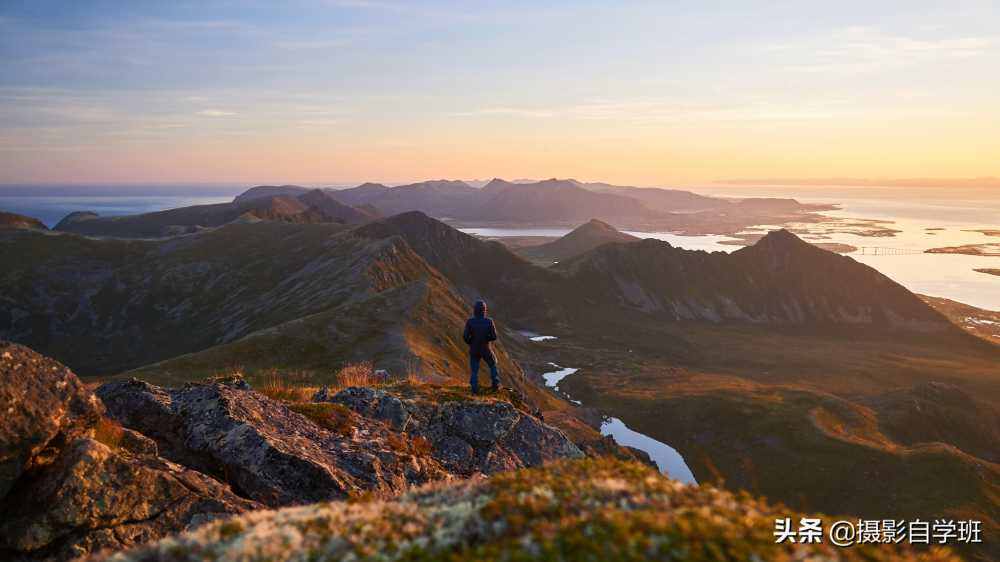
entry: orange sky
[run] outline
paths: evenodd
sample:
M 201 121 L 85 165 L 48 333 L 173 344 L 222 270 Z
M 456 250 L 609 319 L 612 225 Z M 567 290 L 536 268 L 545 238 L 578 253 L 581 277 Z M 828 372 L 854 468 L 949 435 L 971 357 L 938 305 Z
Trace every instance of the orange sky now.
M 1000 176 L 1000 24 L 991 3 L 970 3 L 959 8 L 936 5 L 804 4 L 795 9 L 763 3 L 714 10 L 697 3 L 624 3 L 607 6 L 562 1 L 543 8 L 521 3 L 490 7 L 451 2 L 304 2 L 296 8 L 207 2 L 202 5 L 131 5 L 112 11 L 80 5 L 62 10 L 0 8 L 0 91 L 0 182 L 298 182 L 302 183 L 401 182 L 431 178 L 564 177 L 646 185 L 694 184 L 730 178 L 947 177 Z

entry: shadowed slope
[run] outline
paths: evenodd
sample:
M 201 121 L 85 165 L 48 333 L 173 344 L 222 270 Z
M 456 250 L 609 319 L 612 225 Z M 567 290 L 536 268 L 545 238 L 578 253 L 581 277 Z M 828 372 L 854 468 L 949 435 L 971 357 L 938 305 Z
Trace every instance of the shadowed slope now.
M 568 234 L 552 242 L 535 246 L 524 247 L 517 250 L 518 254 L 530 259 L 546 262 L 560 261 L 577 256 L 605 244 L 615 242 L 631 242 L 641 240 L 639 238 L 619 231 L 609 224 L 597 219 L 591 219 Z
M 556 269 L 572 278 L 579 298 L 612 306 L 622 306 L 677 320 L 730 321 L 785 325 L 851 325 L 917 332 L 958 332 L 954 326 L 912 293 L 870 267 L 806 243 L 787 231 L 781 230 L 770 233 L 753 246 L 728 254 L 678 249 L 665 242 L 649 239 L 629 244 L 610 244 L 558 265 Z
M 499 242 L 481 240 L 449 226 L 420 212 L 409 212 L 358 227 L 355 232 L 361 236 L 378 239 L 399 236 L 433 267 L 446 276 L 456 287 L 464 298 L 471 300 L 480 297 L 487 298 L 491 307 L 499 311 L 506 317 L 528 321 L 548 316 L 551 312 L 548 302 L 558 277 L 518 257 Z
M 53 236 L 17 230 L 0 235 L 0 249 L 13 258 L 0 281 L 3 302 L 0 335 L 38 348 L 86 374 L 112 373 L 230 341 L 259 330 L 327 310 L 363 296 L 426 276 L 427 265 L 400 242 L 386 241 L 376 243 L 352 236 L 336 225 L 300 225 L 267 222 L 255 224 L 234 224 L 195 236 L 154 241 L 96 240 L 70 235 Z

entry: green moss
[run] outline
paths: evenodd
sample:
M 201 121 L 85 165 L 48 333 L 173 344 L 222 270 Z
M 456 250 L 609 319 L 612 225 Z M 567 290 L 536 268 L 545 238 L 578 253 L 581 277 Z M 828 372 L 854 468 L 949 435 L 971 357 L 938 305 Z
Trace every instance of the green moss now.
M 292 410 L 301 414 L 308 418 L 318 425 L 341 435 L 350 435 L 356 424 L 356 414 L 348 408 L 340 404 L 328 403 L 292 403 L 287 406 Z
M 232 522 L 213 523 L 195 532 L 119 555 L 116 561 L 184 561 L 234 559 L 305 560 L 394 560 L 411 562 L 489 560 L 697 561 L 742 560 L 788 561 L 810 559 L 821 560 L 882 561 L 897 560 L 950 561 L 959 559 L 943 548 L 916 553 L 899 545 L 865 545 L 842 550 L 825 544 L 774 544 L 774 518 L 801 516 L 787 508 L 710 487 L 685 486 L 639 464 L 600 458 L 557 462 L 541 468 L 498 474 L 489 479 L 426 487 L 390 501 L 367 498 L 363 501 L 339 502 L 249 514 L 238 519 L 246 527 L 234 536 Z M 187 550 L 176 551 L 178 542 Z
M 244 526 L 239 520 L 231 519 L 224 522 L 219 526 L 218 533 L 222 540 L 229 540 L 233 538 L 244 531 Z

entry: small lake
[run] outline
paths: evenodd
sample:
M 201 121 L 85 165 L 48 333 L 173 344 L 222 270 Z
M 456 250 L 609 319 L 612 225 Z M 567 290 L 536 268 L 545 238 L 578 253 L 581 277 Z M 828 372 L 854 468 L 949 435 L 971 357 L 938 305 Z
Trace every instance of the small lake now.
M 555 336 L 543 335 L 528 331 L 520 331 L 519 333 L 534 342 L 539 342 L 553 340 L 559 339 Z
M 679 452 L 670 446 L 647 435 L 638 432 L 630 428 L 620 418 L 608 417 L 603 421 L 600 430 L 602 435 L 613 437 L 618 444 L 635 448 L 648 454 L 661 472 L 681 482 L 691 484 L 697 484 L 695 477 Z M 567 377 L 579 371 L 577 368 L 565 367 L 550 363 L 554 370 L 542 374 L 546 386 L 558 391 L 558 384 Z M 580 405 L 579 401 L 569 398 L 566 392 L 561 392 L 574 403 Z

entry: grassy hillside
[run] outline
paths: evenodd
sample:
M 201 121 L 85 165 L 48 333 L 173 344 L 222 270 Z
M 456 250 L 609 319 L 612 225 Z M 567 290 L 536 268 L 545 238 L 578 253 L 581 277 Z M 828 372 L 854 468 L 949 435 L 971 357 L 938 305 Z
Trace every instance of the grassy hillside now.
M 800 509 L 854 514 L 863 517 L 930 518 L 948 516 L 982 520 L 990 535 L 999 531 L 1000 468 L 995 457 L 1000 445 L 996 430 L 1000 397 L 1000 356 L 994 348 L 960 337 L 947 344 L 931 339 L 807 334 L 754 327 L 622 322 L 605 324 L 600 334 L 584 335 L 582 326 L 546 348 L 546 359 L 582 370 L 560 383 L 560 389 L 587 405 L 621 418 L 629 427 L 678 448 L 700 483 L 718 481 L 733 490 L 745 489 Z
M 827 544 L 774 543 L 774 518 L 798 516 L 788 509 L 745 496 L 737 496 L 709 487 L 689 487 L 668 479 L 641 465 L 607 460 L 561 461 L 542 468 L 498 474 L 488 479 L 422 488 L 392 501 L 364 501 L 332 503 L 255 513 L 207 525 L 196 531 L 111 557 L 116 562 L 175 562 L 242 559 L 291 560 L 347 559 L 360 560 L 605 560 L 639 561 L 760 560 L 776 561 L 809 560 L 909 560 L 942 561 L 959 559 L 946 550 L 936 549 L 919 554 L 898 546 L 868 545 L 839 549 Z
M 5 232 L 0 237 L 0 246 L 13 264 L 0 274 L 5 317 L 0 317 L 0 332 L 4 337 L 30 345 L 62 361 L 84 375 L 113 373 L 231 341 L 257 331 L 334 308 L 359 298 L 426 277 L 430 271 L 424 262 L 400 241 L 375 241 L 354 237 L 336 225 L 299 225 L 280 223 L 234 224 L 195 236 L 156 241 L 96 240 L 67 234 L 53 235 L 24 231 Z

